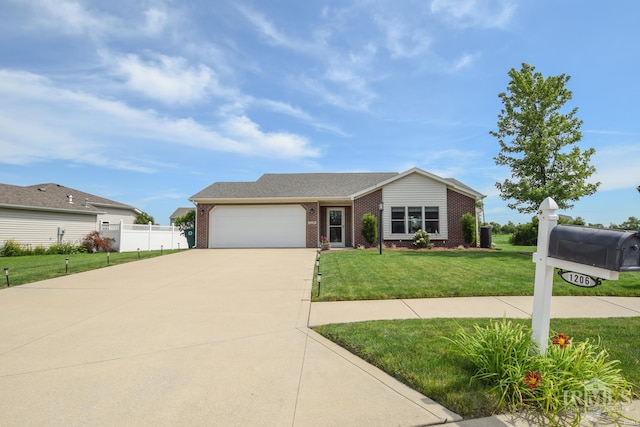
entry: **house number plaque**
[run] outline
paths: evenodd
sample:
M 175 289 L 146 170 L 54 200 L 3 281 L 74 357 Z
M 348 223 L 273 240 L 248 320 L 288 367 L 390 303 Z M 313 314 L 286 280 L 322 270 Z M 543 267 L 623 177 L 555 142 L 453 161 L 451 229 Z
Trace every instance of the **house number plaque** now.
M 601 279 L 590 276 L 586 274 L 563 270 L 559 268 L 558 273 L 562 279 L 571 284 L 576 286 L 589 288 L 598 286 L 602 283 Z

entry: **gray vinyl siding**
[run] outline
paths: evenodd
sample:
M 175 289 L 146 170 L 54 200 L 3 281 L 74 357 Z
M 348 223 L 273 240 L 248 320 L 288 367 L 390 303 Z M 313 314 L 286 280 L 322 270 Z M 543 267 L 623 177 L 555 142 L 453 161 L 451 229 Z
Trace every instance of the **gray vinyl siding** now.
M 411 206 L 432 207 L 439 207 L 439 234 L 430 235 L 432 240 L 448 240 L 447 205 L 447 190 L 445 185 L 422 175 L 417 173 L 413 173 L 403 178 L 388 184 L 384 187 L 383 194 L 384 211 L 383 218 L 383 238 L 386 240 L 411 240 L 414 234 L 391 234 L 391 207 L 407 207 Z
M 76 245 L 81 243 L 85 236 L 89 233 L 96 230 L 96 216 L 42 211 L 33 210 L 0 208 L 0 247 L 7 240 L 12 239 L 20 244 L 33 247 L 40 246 L 47 247 L 58 243 L 58 227 L 64 228 L 65 232 L 62 238 L 62 242 Z

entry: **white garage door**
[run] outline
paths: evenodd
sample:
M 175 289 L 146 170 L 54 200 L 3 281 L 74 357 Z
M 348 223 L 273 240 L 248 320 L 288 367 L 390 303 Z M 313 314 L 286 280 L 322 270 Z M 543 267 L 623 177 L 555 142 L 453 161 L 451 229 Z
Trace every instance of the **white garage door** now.
M 210 224 L 209 247 L 214 248 L 233 248 L 306 247 L 306 211 L 301 205 L 287 205 L 283 206 L 217 206 L 210 213 Z

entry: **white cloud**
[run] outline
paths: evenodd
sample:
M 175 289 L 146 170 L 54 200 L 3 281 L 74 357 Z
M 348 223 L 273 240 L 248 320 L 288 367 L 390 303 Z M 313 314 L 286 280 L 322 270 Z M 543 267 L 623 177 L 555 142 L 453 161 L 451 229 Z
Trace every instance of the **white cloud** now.
M 162 10 L 155 8 L 151 8 L 144 11 L 145 19 L 145 28 L 147 33 L 153 35 L 161 33 L 164 29 L 168 21 L 168 17 L 166 12 Z
M 383 15 L 378 15 L 374 17 L 374 21 L 383 32 L 386 40 L 386 47 L 390 52 L 392 58 L 416 58 L 428 52 L 432 43 L 432 37 L 427 34 L 422 27 L 411 26 L 407 20 L 395 18 L 391 19 Z
M 142 172 L 153 172 L 167 168 L 165 163 L 153 159 L 153 151 L 146 152 L 144 147 L 151 144 L 184 145 L 201 150 L 235 153 L 250 156 L 287 159 L 314 158 L 320 155 L 319 150 L 312 147 L 309 141 L 298 135 L 287 133 L 271 133 L 262 131 L 258 125 L 245 116 L 231 116 L 212 126 L 206 126 L 189 118 L 183 119 L 163 116 L 153 111 L 135 109 L 121 102 L 105 99 L 55 86 L 47 79 L 30 73 L 0 70 L 0 150 L 3 154 L 0 163 L 27 164 L 39 161 L 60 160 L 93 165 L 114 169 L 124 169 Z M 123 152 L 130 153 L 132 149 L 148 153 L 148 157 L 122 156 Z
M 40 25 L 47 27 L 52 27 L 68 34 L 86 34 L 93 35 L 101 33 L 108 28 L 114 21 L 107 16 L 99 16 L 86 10 L 83 5 L 76 1 L 58 0 L 35 0 L 30 2 L 33 10 L 37 12 L 37 19 Z
M 116 68 L 126 78 L 128 86 L 150 98 L 169 104 L 174 103 L 185 103 L 199 100 L 206 97 L 208 89 L 217 86 L 214 73 L 210 68 L 201 64 L 197 67 L 189 66 L 185 59 L 157 54 L 155 60 L 143 61 L 137 55 L 131 54 L 116 59 Z
M 443 16 L 445 20 L 458 27 L 504 28 L 509 24 L 514 14 L 517 3 L 513 0 L 433 0 L 431 4 L 431 12 L 437 15 Z
M 274 112 L 292 117 L 302 122 L 310 125 L 319 130 L 325 131 L 342 136 L 349 136 L 338 127 L 324 123 L 316 119 L 306 112 L 289 104 L 284 102 L 264 99 L 260 100 L 254 100 L 252 104 L 262 107 Z

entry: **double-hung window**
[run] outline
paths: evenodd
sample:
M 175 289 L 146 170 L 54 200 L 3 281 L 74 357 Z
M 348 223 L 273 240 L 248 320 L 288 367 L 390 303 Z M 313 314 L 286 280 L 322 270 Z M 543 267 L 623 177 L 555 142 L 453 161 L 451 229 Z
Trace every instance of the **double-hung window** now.
M 425 215 L 425 221 L 423 230 L 431 234 L 437 234 L 439 230 L 439 211 L 438 207 L 424 207 Z
M 406 234 L 405 207 L 391 207 L 391 222 L 392 234 Z
M 413 234 L 419 230 L 423 230 L 432 234 L 437 234 L 439 229 L 439 207 L 434 207 L 408 206 L 409 207 L 391 207 L 391 234 Z

